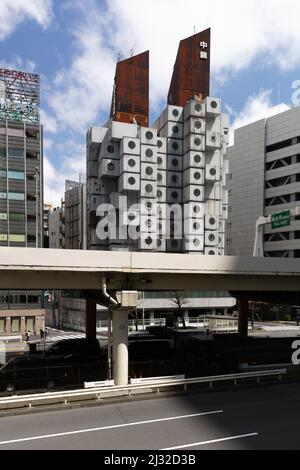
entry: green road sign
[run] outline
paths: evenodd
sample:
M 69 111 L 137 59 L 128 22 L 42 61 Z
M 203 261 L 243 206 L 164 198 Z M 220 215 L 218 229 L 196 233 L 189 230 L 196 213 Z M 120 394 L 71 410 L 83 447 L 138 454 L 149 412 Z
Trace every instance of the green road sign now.
M 291 214 L 290 210 L 289 210 L 273 214 L 272 217 L 272 228 L 273 230 L 281 228 L 290 226 L 291 222 Z

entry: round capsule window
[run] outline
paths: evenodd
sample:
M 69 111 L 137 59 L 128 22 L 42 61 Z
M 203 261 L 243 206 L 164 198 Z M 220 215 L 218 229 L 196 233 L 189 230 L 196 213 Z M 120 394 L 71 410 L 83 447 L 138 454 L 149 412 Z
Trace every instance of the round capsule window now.
M 149 176 L 153 175 L 154 171 L 152 167 L 146 167 L 145 173 L 146 171 L 147 176 Z
M 202 110 L 202 106 L 198 103 L 196 103 L 194 108 L 197 113 L 201 112 Z
M 151 131 L 147 131 L 145 135 L 147 140 L 152 140 L 154 137 L 153 133 Z
M 201 227 L 199 223 L 197 222 L 193 224 L 193 228 L 195 232 L 196 231 L 200 230 Z
M 218 104 L 215 100 L 211 102 L 211 106 L 214 110 L 215 109 L 218 107 Z
M 151 149 L 147 149 L 145 153 L 146 157 L 151 158 L 153 157 L 153 150 Z
M 115 165 L 113 163 L 109 163 L 107 166 L 108 171 L 110 171 L 111 172 L 115 170 Z
M 162 148 L 163 144 L 162 140 L 158 140 L 157 143 L 158 148 Z
M 178 167 L 179 163 L 178 159 L 174 158 L 173 160 L 172 158 L 172 164 L 174 167 Z
M 211 168 L 210 171 L 210 175 L 212 176 L 216 176 L 217 173 L 215 168 Z
M 131 150 L 135 149 L 136 147 L 136 143 L 133 141 L 129 141 L 128 146 Z
M 210 226 L 211 225 L 215 225 L 216 221 L 216 219 L 214 218 L 210 218 L 209 221 Z
M 129 167 L 133 168 L 134 167 L 136 166 L 136 161 L 132 159 L 131 158 L 128 162 Z
M 197 130 L 200 130 L 202 127 L 202 125 L 201 121 L 197 120 L 199 121 L 195 121 L 194 125 Z
M 194 175 L 194 179 L 198 181 L 201 179 L 201 174 L 199 172 L 195 172 Z
M 173 126 L 172 131 L 174 134 L 178 134 L 179 132 L 179 127 L 177 126 Z
M 199 214 L 200 212 L 200 207 L 198 206 L 194 206 L 193 210 L 194 214 Z
M 134 177 L 130 177 L 128 180 L 128 182 L 131 186 L 135 184 L 136 183 L 136 179 Z
M 114 146 L 113 145 L 109 145 L 107 148 L 107 150 L 109 154 L 113 154 L 115 149 L 114 150 Z
M 195 189 L 194 192 L 194 196 L 196 197 L 200 197 L 201 195 L 201 191 L 199 189 Z
M 146 204 L 146 208 L 149 212 L 152 208 L 152 203 L 151 202 L 147 202 Z
M 199 147 L 201 144 L 201 139 L 199 138 L 195 138 L 194 141 L 195 146 Z
M 177 183 L 178 181 L 178 179 L 177 175 L 172 175 L 171 179 L 173 183 Z
M 198 164 L 202 163 L 201 162 L 201 156 L 199 155 L 195 155 L 194 158 L 194 162 Z
M 172 144 L 172 148 L 174 151 L 178 151 L 179 149 L 179 144 L 177 142 L 173 142 Z
M 215 235 L 211 234 L 210 236 L 209 234 L 209 240 L 210 242 L 214 242 L 216 239 Z
M 174 191 L 172 193 L 172 198 L 174 199 L 178 199 L 178 192 Z
M 163 161 L 164 160 L 160 157 L 158 157 L 157 161 L 158 165 L 162 165 Z
M 172 240 L 171 244 L 172 248 L 177 248 L 178 244 L 179 243 L 175 240 Z
M 147 193 L 151 193 L 153 190 L 153 186 L 149 184 L 147 184 L 145 188 L 145 189 Z
M 159 238 L 157 241 L 157 246 L 160 247 L 162 246 L 162 242 Z
M 153 241 L 151 237 L 148 237 L 145 241 L 145 242 L 149 247 L 153 242 Z
M 131 222 L 135 220 L 136 216 L 136 215 L 132 213 L 131 212 L 128 216 L 129 221 Z
M 179 110 L 178 109 L 173 109 L 172 114 L 172 115 L 177 118 L 179 115 Z
M 214 256 L 215 254 L 215 252 L 211 250 L 210 249 L 209 254 L 210 256 Z
M 200 241 L 198 239 L 194 239 L 193 244 L 195 247 L 199 247 L 200 245 Z
M 158 190 L 157 192 L 157 196 L 159 199 L 162 198 L 163 195 L 161 190 Z
M 157 176 L 157 181 L 160 182 L 162 181 L 163 177 L 164 176 L 160 173 L 158 173 Z
M 147 219 L 146 224 L 146 225 L 149 229 L 150 227 L 151 229 L 152 223 L 151 219 Z

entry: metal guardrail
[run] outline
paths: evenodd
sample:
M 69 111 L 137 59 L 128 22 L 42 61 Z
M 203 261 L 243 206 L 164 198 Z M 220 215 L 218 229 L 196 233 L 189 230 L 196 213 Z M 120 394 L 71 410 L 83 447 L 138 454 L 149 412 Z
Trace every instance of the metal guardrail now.
M 283 375 L 287 374 L 287 369 L 281 370 L 276 370 L 221 376 L 205 377 L 189 379 L 174 380 L 161 383 L 156 382 L 152 383 L 122 386 L 118 386 L 110 388 L 102 388 L 90 390 L 83 389 L 70 391 L 27 395 L 19 396 L 14 396 L 0 399 L 0 410 L 8 410 L 24 408 L 31 408 L 34 406 L 61 404 L 65 405 L 86 400 L 96 400 L 100 401 L 107 398 L 126 396 L 130 397 L 135 394 L 143 394 L 156 392 L 159 393 L 163 389 L 175 387 L 183 387 L 186 392 L 189 385 L 205 384 L 208 383 L 211 391 L 214 383 L 233 381 L 235 386 L 240 381 L 254 379 L 259 385 L 262 378 L 275 376 L 281 381 Z

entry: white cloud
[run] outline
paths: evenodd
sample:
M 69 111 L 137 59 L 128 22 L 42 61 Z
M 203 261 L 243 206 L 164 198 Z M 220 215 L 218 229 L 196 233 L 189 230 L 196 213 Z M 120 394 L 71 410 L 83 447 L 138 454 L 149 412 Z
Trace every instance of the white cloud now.
M 0 60 L 0 67 L 3 68 L 17 70 L 21 70 L 28 73 L 34 73 L 36 68 L 36 63 L 31 60 L 26 60 L 22 59 L 17 55 L 9 61 Z
M 13 33 L 17 26 L 22 22 L 28 19 L 34 20 L 45 29 L 48 26 L 52 18 L 52 0 L 1 0 L 0 11 L 0 40 L 4 40 L 8 36 Z
M 268 118 L 279 113 L 286 111 L 291 108 L 287 104 L 283 103 L 276 105 L 272 105 L 271 98 L 272 90 L 261 90 L 257 95 L 253 95 L 248 98 L 246 103 L 243 109 L 237 114 L 233 112 L 229 107 L 228 110 L 229 112 L 234 118 L 230 133 L 230 145 L 233 145 L 234 141 L 234 130 L 244 126 L 248 124 L 253 123 L 261 119 Z
M 79 17 L 71 28 L 76 51 L 71 67 L 62 70 L 58 73 L 48 102 L 60 125 L 82 132 L 90 125 L 99 123 L 100 115 L 106 116 L 109 112 L 116 58 L 120 51 L 124 57 L 129 57 L 129 52 L 133 47 L 136 53 L 150 49 L 151 55 L 150 96 L 152 108 L 159 113 L 162 100 L 165 101 L 180 40 L 193 34 L 195 26 L 197 32 L 212 26 L 212 70 L 216 83 L 220 85 L 234 73 L 241 71 L 258 60 L 263 67 L 267 64 L 276 64 L 280 69 L 295 68 L 300 64 L 300 29 L 297 24 L 300 13 L 300 3 L 295 0 L 286 0 L 283 9 L 281 0 L 244 0 L 241 4 L 235 0 L 212 0 L 204 5 L 198 0 L 165 0 L 154 2 L 142 2 L 138 0 L 108 0 L 105 5 L 94 0 L 74 0 L 63 5 L 78 13 Z
M 40 114 L 40 119 L 42 124 L 44 128 L 44 132 L 55 134 L 58 132 L 58 127 L 56 119 L 48 113 L 45 110 L 41 109 Z
M 46 139 L 44 162 L 44 201 L 59 206 L 64 195 L 65 184 L 65 180 L 79 181 L 79 175 L 86 173 L 86 168 L 85 145 L 68 139 L 64 144 L 55 145 L 55 151 L 57 159 L 60 163 L 60 165 L 57 169 L 52 163 L 47 155 L 48 151 L 54 149 L 53 141 Z

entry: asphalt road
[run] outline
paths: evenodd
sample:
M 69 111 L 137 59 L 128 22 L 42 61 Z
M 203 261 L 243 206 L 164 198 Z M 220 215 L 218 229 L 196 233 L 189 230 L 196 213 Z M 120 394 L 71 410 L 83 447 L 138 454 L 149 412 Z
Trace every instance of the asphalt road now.
M 184 451 L 230 449 L 300 449 L 300 384 L 267 388 L 185 396 L 116 404 L 75 410 L 68 410 L 0 418 L 0 450 L 37 450 L 41 449 L 54 450 L 156 450 L 167 449 Z

